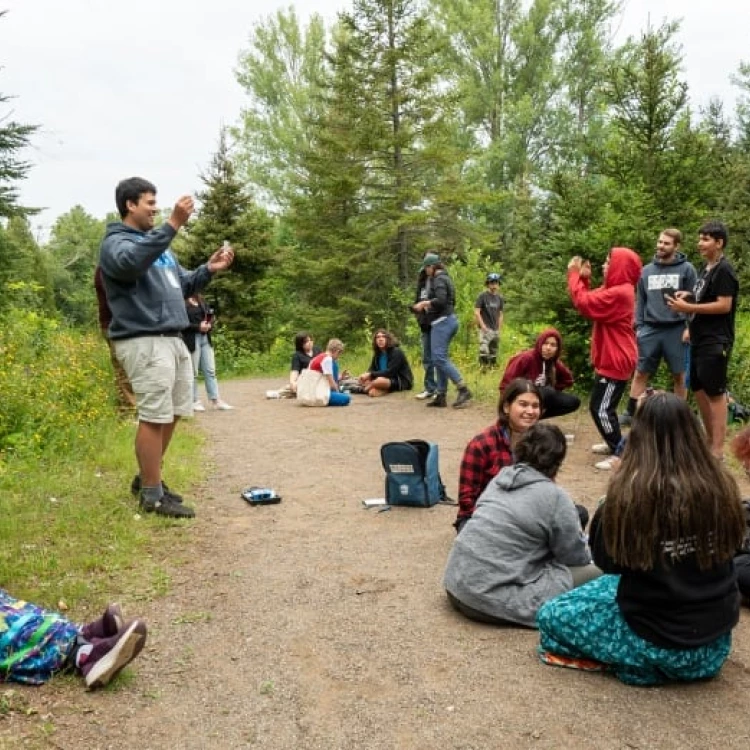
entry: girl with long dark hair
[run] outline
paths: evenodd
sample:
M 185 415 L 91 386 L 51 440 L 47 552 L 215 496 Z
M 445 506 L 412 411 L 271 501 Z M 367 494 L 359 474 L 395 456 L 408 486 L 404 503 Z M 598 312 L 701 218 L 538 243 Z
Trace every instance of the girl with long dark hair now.
M 745 519 L 737 484 L 723 465 L 711 455 L 698 422 L 687 403 L 673 394 L 659 392 L 645 399 L 636 413 L 619 469 L 610 481 L 604 501 L 594 517 L 590 532 L 594 561 L 607 575 L 545 603 L 536 618 L 541 637 L 540 654 L 543 661 L 590 659 L 628 684 L 653 685 L 672 680 L 688 681 L 713 677 L 719 672 L 731 649 L 731 631 L 739 619 L 739 597 L 732 559 L 745 534 Z

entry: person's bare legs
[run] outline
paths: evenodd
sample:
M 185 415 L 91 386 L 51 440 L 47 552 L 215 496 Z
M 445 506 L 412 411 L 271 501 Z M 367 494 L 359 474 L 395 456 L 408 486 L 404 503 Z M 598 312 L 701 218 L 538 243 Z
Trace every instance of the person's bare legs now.
M 378 377 L 369 381 L 365 388 L 365 392 L 372 397 L 377 397 L 385 395 L 389 392 L 391 384 L 390 380 L 385 377 Z
M 647 386 L 650 375 L 649 373 L 636 372 L 631 383 L 629 397 L 636 400 L 644 393 Z
M 673 391 L 675 395 L 684 400 L 687 398 L 686 376 L 684 372 L 680 373 L 672 373 L 673 383 Z
M 161 456 L 163 460 L 172 438 L 176 425 L 180 418 L 179 416 L 174 416 L 172 423 L 162 425 L 162 449 Z
M 140 471 L 141 482 L 143 487 L 157 487 L 161 485 L 161 465 L 173 435 L 175 427 L 179 417 L 175 417 L 173 422 L 164 424 L 140 421 L 136 435 L 135 444 L 135 449 Z
M 694 393 L 706 433 L 707 441 L 710 451 L 716 458 L 721 459 L 723 455 L 723 446 L 726 434 L 727 408 L 726 394 L 720 394 L 716 396 L 709 396 L 702 390 Z
M 139 466 L 142 487 L 159 487 L 161 483 L 161 464 L 164 448 L 164 428 L 169 425 L 158 423 L 139 421 L 135 442 L 135 451 Z

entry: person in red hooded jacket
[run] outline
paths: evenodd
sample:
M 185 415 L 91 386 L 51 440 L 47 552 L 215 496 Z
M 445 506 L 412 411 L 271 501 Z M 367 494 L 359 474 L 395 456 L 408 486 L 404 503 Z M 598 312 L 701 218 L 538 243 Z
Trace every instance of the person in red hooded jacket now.
M 574 381 L 572 373 L 560 358 L 562 347 L 562 339 L 560 333 L 554 328 L 550 327 L 542 331 L 537 338 L 534 347 L 520 352 L 513 356 L 508 363 L 500 384 L 500 392 L 504 391 L 509 382 L 516 378 L 526 378 L 539 387 L 542 395 L 542 418 L 558 417 L 576 411 L 580 406 L 580 399 L 575 395 L 562 392 L 571 387 Z
M 634 372 L 637 361 L 637 343 L 634 329 L 635 291 L 642 269 L 642 262 L 639 256 L 630 248 L 616 247 L 611 249 L 603 265 L 603 286 L 590 290 L 591 264 L 579 256 L 572 257 L 568 265 L 568 289 L 574 306 L 581 315 L 593 321 L 591 344 L 591 358 L 595 373 L 595 380 L 590 399 L 590 410 L 594 423 L 605 442 L 592 447 L 593 453 L 613 454 L 621 439 L 621 434 L 617 410 L 628 381 Z

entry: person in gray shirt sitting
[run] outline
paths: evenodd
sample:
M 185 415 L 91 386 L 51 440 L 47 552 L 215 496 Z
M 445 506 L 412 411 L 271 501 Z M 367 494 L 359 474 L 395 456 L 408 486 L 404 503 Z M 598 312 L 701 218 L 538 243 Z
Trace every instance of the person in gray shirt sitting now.
M 545 601 L 599 576 L 601 572 L 593 563 L 576 507 L 569 495 L 553 481 L 566 455 L 566 439 L 556 425 L 537 423 L 526 432 L 516 446 L 516 463 L 503 469 L 488 485 L 480 497 L 473 514 L 455 540 L 444 575 L 444 583 L 450 603 L 469 619 L 492 624 L 517 624 L 534 628 L 537 611 Z

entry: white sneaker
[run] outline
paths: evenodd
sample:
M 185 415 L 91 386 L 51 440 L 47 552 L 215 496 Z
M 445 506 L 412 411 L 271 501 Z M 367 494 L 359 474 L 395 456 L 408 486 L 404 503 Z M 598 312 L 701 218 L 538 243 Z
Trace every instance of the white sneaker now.
M 598 455 L 611 455 L 612 451 L 606 443 L 598 443 L 591 446 L 591 452 Z
M 234 407 L 219 399 L 212 403 L 213 408 L 217 410 L 232 410 Z
M 193 410 L 196 412 L 205 412 L 206 410 L 205 406 L 199 401 L 195 401 L 193 405 Z
M 612 470 L 617 463 L 618 459 L 614 457 L 610 457 L 594 464 L 594 466 L 597 470 L 604 471 L 608 471 Z
M 436 394 L 432 392 L 428 391 L 423 391 L 415 396 L 416 399 L 421 400 L 431 399 L 434 398 Z

